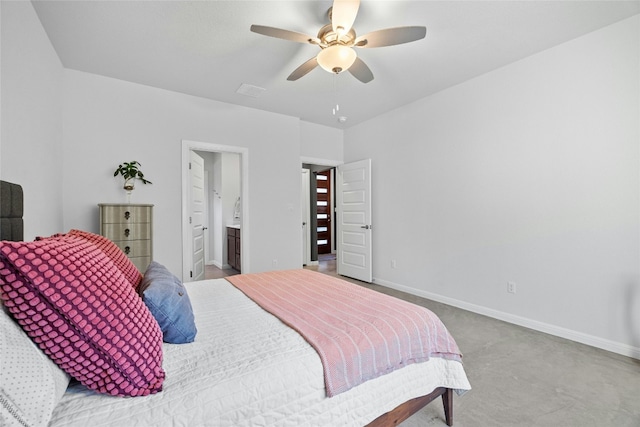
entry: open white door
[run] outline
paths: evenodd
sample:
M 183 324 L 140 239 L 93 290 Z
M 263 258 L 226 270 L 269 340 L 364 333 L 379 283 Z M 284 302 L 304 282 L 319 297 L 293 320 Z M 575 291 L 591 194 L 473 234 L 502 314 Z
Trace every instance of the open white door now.
M 204 181 L 204 159 L 191 149 L 190 154 L 189 185 L 189 220 L 190 222 L 192 258 L 190 274 L 190 279 L 194 281 L 204 279 L 204 267 L 205 263 L 204 254 L 204 227 L 205 204 Z
M 336 185 L 338 229 L 337 256 L 337 270 L 338 274 L 366 282 L 371 283 L 372 279 L 372 261 L 371 196 L 371 159 L 366 159 L 357 162 L 340 165 L 337 169 L 337 181 Z
M 302 238 L 303 255 L 303 265 L 310 265 L 310 180 L 310 170 L 302 168 L 301 195 Z

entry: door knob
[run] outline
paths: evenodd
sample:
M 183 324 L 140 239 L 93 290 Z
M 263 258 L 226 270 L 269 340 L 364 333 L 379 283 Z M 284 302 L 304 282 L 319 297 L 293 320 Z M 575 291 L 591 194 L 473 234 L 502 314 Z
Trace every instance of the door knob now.
M 359 228 L 367 229 L 371 229 L 371 226 L 369 225 L 364 225 Z

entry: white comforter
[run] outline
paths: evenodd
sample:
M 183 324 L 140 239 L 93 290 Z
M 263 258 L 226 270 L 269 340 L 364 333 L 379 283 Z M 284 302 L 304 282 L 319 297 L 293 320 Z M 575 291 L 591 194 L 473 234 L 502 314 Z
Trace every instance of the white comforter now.
M 51 426 L 286 426 L 362 426 L 409 399 L 430 393 L 434 388 L 442 386 L 462 391 L 470 389 L 463 367 L 458 362 L 435 358 L 426 363 L 415 364 L 365 383 L 355 388 L 331 398 L 326 398 L 321 362 L 315 350 L 297 333 L 263 310 L 224 279 L 186 283 L 195 315 L 198 334 L 193 344 L 164 344 L 164 367 L 166 374 L 163 391 L 152 396 L 129 398 L 100 395 L 79 385 L 71 386 L 52 415 Z

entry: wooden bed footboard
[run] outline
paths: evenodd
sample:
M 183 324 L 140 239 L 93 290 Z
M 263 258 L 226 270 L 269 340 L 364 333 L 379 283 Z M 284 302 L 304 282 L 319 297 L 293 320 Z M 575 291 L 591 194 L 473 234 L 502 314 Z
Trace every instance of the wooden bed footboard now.
M 453 425 L 453 390 L 449 388 L 440 387 L 431 392 L 430 394 L 412 399 L 400 405 L 394 409 L 382 415 L 367 425 L 367 427 L 383 427 L 396 426 L 417 412 L 432 401 L 441 396 L 443 403 L 446 423 L 449 427 Z

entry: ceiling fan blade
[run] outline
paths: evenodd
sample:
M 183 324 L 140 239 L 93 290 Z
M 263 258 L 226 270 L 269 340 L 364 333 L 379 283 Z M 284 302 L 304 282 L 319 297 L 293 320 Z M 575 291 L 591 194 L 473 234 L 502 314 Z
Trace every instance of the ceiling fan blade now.
M 250 30 L 253 32 L 267 36 L 273 37 L 286 40 L 302 43 L 313 43 L 317 38 L 300 33 L 296 32 L 272 27 L 259 25 L 251 25 Z
M 333 31 L 334 31 L 340 34 L 345 34 L 349 32 L 356 18 L 360 3 L 360 0 L 334 0 L 331 12 L 331 19 Z
M 318 66 L 317 60 L 315 56 L 301 65 L 288 76 L 287 80 L 292 81 L 297 80 L 307 74 Z
M 357 38 L 354 43 L 354 47 L 369 48 L 382 47 L 396 45 L 411 42 L 424 38 L 426 34 L 426 27 L 420 26 L 409 26 L 407 27 L 398 27 L 380 30 L 369 33 Z
M 364 83 L 368 83 L 374 78 L 373 74 L 367 65 L 358 57 L 353 64 L 348 70 L 353 76 L 359 80 Z

